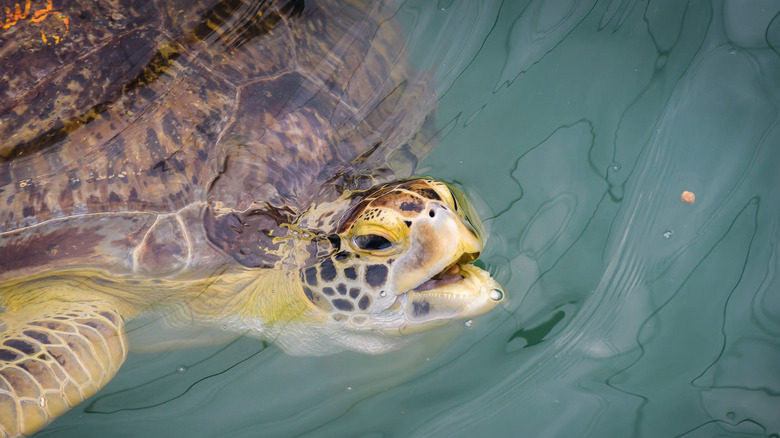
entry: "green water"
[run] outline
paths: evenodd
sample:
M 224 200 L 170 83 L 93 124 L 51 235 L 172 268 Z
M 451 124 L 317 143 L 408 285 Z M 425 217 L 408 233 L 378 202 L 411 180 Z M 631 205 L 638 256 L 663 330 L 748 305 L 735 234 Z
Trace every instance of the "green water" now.
M 780 432 L 780 202 L 780 3 L 773 1 L 560 1 L 402 3 L 398 16 L 410 34 L 410 50 L 422 68 L 433 68 L 438 79 L 440 145 L 421 165 L 420 171 L 457 183 L 473 198 L 490 234 L 483 262 L 505 286 L 508 297 L 501 307 L 483 317 L 439 331 L 398 352 L 376 357 L 347 353 L 319 358 L 292 357 L 245 337 L 225 346 L 150 354 L 133 354 L 115 380 L 94 398 L 57 421 L 39 436 L 424 437 L 506 436 L 511 437 L 630 436 L 647 437 L 778 436 Z M 693 206 L 679 200 L 685 189 L 697 195 Z

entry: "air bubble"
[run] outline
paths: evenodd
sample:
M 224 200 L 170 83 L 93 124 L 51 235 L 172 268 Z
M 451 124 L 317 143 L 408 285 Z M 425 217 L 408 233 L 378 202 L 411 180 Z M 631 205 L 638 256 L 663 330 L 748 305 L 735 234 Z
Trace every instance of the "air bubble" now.
M 673 236 L 673 231 L 671 230 L 667 230 L 663 233 L 663 237 L 667 239 L 671 238 L 672 234 Z
M 347 391 L 352 391 L 352 388 L 353 387 L 349 386 L 345 389 L 347 389 Z
M 498 301 L 502 300 L 504 295 L 502 291 L 498 289 L 492 289 L 489 294 L 489 298 L 494 301 Z
M 609 170 L 612 172 L 618 172 L 621 168 L 620 164 L 616 163 L 613 163 L 609 165 Z
M 381 297 L 385 297 L 387 295 L 385 291 L 383 290 L 379 292 L 379 296 Z
M 187 371 L 187 367 L 182 365 L 182 366 L 177 367 L 176 372 L 180 374 L 182 374 L 186 372 Z
M 465 322 L 465 326 L 467 327 L 471 327 L 473 323 L 473 321 L 472 320 L 468 320 Z
M 438 4 L 437 5 L 437 9 L 441 11 L 445 11 L 451 6 L 452 2 L 452 0 L 439 0 Z
M 45 407 L 46 403 L 46 401 L 45 397 L 41 397 L 39 400 L 39 404 L 41 407 Z

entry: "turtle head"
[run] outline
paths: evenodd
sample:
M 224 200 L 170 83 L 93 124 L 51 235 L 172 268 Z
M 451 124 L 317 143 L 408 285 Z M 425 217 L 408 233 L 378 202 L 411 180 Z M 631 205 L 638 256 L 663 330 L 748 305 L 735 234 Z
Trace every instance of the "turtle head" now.
M 349 331 L 391 338 L 428 329 L 454 319 L 470 318 L 488 311 L 504 298 L 504 292 L 490 274 L 470 263 L 477 259 L 483 247 L 480 224 L 470 205 L 460 191 L 442 182 L 424 178 L 394 182 L 366 191 L 347 194 L 351 207 L 342 217 L 334 234 L 329 237 L 335 249 L 330 255 L 301 271 L 302 289 L 314 312 Z

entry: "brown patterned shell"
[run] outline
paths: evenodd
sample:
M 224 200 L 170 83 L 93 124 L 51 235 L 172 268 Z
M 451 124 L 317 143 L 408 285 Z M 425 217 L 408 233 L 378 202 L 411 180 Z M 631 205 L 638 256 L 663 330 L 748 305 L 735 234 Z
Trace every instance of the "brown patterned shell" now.
M 427 147 L 420 129 L 432 107 L 424 75 L 412 77 L 405 61 L 405 40 L 393 16 L 395 9 L 379 2 L 208 0 L 66 2 L 53 0 L 22 0 L 0 14 L 0 279 L 72 263 L 100 266 L 123 265 L 118 270 L 161 272 L 219 256 L 214 248 L 193 254 L 207 236 L 198 234 L 190 224 L 203 222 L 203 211 L 212 212 L 217 223 L 227 213 L 262 206 L 271 222 L 291 218 L 317 200 L 334 194 L 327 189 L 357 186 L 367 176 L 381 182 L 382 178 L 406 176 Z M 387 166 L 396 168 L 396 173 L 377 172 Z

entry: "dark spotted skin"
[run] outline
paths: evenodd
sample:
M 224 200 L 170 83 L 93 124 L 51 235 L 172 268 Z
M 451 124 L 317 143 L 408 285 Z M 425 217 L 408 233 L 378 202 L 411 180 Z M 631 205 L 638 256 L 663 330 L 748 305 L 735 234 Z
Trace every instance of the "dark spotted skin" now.
M 353 301 L 342 298 L 337 298 L 332 301 L 335 308 L 339 310 L 350 312 L 350 311 L 354 310 L 354 306 Z
M 331 259 L 326 259 L 319 265 L 320 276 L 324 282 L 332 282 L 336 278 L 337 274 L 336 269 Z
M 354 263 L 352 256 L 337 261 L 335 256 L 323 258 L 317 264 L 301 270 L 300 277 L 303 284 L 304 293 L 309 301 L 319 308 L 323 309 L 330 308 L 323 305 L 324 302 L 330 302 L 332 308 L 347 314 L 358 313 L 368 313 L 372 303 L 371 295 L 376 295 L 387 282 L 388 272 L 387 266 L 380 264 L 372 264 L 366 265 Z
M 345 277 L 351 280 L 356 280 L 357 278 L 357 274 L 355 269 L 356 268 L 351 266 L 344 269 L 344 273 Z
M 387 279 L 388 271 L 387 266 L 380 264 L 376 264 L 367 266 L 365 276 L 366 283 L 373 288 L 379 287 L 385 283 Z
M 318 275 L 316 267 L 310 267 L 304 270 L 304 282 L 313 287 L 318 287 Z
M 430 303 L 426 301 L 416 301 L 412 303 L 413 309 L 413 316 L 417 317 L 421 317 L 427 315 L 430 311 Z

